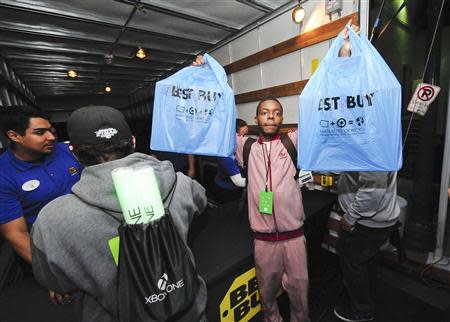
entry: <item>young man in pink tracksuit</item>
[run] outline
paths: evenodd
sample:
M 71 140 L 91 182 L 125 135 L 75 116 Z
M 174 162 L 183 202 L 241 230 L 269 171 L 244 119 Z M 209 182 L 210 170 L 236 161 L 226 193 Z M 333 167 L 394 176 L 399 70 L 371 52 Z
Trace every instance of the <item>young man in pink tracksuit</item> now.
M 283 107 L 276 98 L 269 98 L 261 101 L 258 105 L 256 112 L 255 121 L 259 127 L 260 135 L 257 141 L 251 145 L 247 166 L 248 194 L 248 209 L 251 228 L 254 232 L 254 245 L 256 272 L 264 315 L 264 321 L 277 322 L 282 320 L 275 296 L 281 287 L 287 292 L 290 302 L 290 311 L 291 321 L 300 322 L 309 320 L 308 305 L 308 280 L 306 243 L 303 231 L 304 213 L 300 188 L 295 176 L 297 171 L 288 152 L 282 142 L 279 131 L 283 120 Z M 248 137 L 238 135 L 236 157 L 239 164 L 243 167 L 243 147 Z M 291 141 L 297 148 L 297 131 L 287 133 Z
M 248 207 L 250 224 L 255 236 L 254 245 L 256 272 L 264 315 L 264 322 L 281 322 L 282 318 L 279 311 L 276 299 L 276 295 L 281 286 L 288 293 L 290 304 L 290 312 L 291 322 L 298 322 L 309 321 L 308 300 L 308 280 L 306 242 L 303 232 L 304 213 L 300 188 L 296 178 L 297 170 L 281 140 L 281 136 L 279 132 L 283 119 L 283 108 L 280 102 L 275 98 L 268 98 L 259 102 L 256 112 L 255 121 L 259 127 L 260 135 L 259 139 L 251 146 L 247 165 L 248 195 Z M 248 137 L 237 135 L 237 142 L 236 159 L 241 167 L 244 167 L 243 152 L 244 146 Z M 297 149 L 297 131 L 287 133 L 293 144 Z M 204 63 L 203 58 L 200 54 L 192 64 L 199 67 Z M 260 212 L 260 206 L 263 208 L 271 203 L 271 211 Z M 260 198 L 263 191 L 262 198 L 266 201 L 260 204 Z M 267 192 L 272 192 L 272 197 L 268 197 Z

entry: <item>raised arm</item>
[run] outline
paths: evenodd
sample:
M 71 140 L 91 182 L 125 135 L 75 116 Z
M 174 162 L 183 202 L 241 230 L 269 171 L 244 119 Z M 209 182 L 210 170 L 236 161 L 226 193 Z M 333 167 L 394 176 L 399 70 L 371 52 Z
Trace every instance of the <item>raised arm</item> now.
M 189 154 L 187 155 L 188 161 L 188 176 L 192 178 L 196 177 L 195 176 L 195 156 L 191 154 Z

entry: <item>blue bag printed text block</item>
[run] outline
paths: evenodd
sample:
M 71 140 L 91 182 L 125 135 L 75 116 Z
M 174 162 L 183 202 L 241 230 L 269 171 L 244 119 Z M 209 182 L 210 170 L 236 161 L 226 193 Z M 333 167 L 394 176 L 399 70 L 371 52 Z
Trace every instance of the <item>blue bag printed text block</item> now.
M 233 90 L 228 86 L 226 72 L 210 55 L 204 54 L 205 64 L 199 67 L 191 66 L 183 69 L 171 76 L 156 83 L 151 136 L 151 150 L 226 157 L 233 154 L 235 150 L 235 129 L 236 111 Z
M 401 94 L 401 86 L 392 72 L 376 50 L 364 36 L 359 37 L 348 25 L 352 55 L 348 57 L 338 57 L 339 50 L 344 42 L 343 36 L 339 35 L 300 95 L 299 106 L 299 132 L 298 165 L 301 169 L 313 171 L 398 171 L 402 165 Z

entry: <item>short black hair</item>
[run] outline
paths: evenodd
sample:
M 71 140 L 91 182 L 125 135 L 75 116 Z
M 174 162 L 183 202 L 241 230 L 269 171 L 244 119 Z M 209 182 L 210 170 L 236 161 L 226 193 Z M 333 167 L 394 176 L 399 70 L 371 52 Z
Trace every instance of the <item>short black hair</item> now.
M 131 137 L 126 139 L 121 139 L 117 141 L 113 142 L 104 142 L 96 144 L 85 144 L 73 145 L 73 152 L 76 156 L 80 163 L 86 166 L 90 166 L 100 164 L 106 162 L 120 159 L 126 157 L 134 152 L 133 141 Z
M 4 107 L 0 109 L 0 129 L 3 135 L 8 138 L 7 132 L 11 130 L 21 135 L 25 135 L 26 130 L 29 126 L 30 120 L 32 118 L 42 118 L 46 120 L 50 120 L 49 116 L 44 112 L 36 108 L 31 107 L 27 106 L 13 106 L 9 107 Z
M 262 104 L 267 101 L 275 101 L 281 107 L 282 113 L 283 111 L 283 107 L 279 100 L 275 97 L 273 96 L 269 96 L 264 98 L 258 103 L 256 110 L 256 115 L 258 115 L 259 109 Z
M 236 121 L 236 132 L 237 134 L 240 129 L 241 128 L 248 125 L 247 124 L 244 120 L 243 120 L 239 118 L 237 118 Z

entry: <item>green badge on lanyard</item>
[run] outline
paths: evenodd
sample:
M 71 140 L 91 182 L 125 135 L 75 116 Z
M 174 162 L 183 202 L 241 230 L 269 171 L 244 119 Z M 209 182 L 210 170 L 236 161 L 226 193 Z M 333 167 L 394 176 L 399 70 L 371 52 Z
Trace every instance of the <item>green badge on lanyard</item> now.
M 259 211 L 261 214 L 272 215 L 273 199 L 273 192 L 269 191 L 260 191 L 259 198 Z

